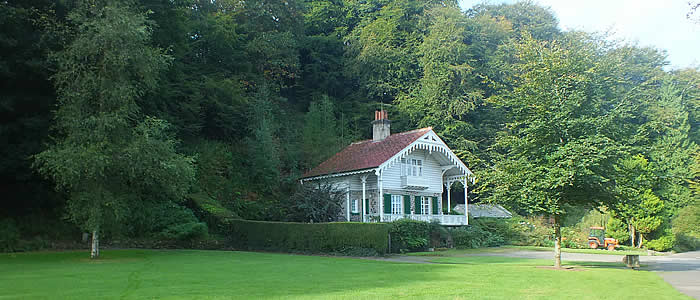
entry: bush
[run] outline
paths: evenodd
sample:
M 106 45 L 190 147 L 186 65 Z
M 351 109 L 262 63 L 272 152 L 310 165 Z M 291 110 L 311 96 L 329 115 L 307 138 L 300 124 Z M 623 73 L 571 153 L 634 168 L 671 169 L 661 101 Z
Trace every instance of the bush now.
M 553 239 L 554 231 L 552 227 L 545 224 L 541 218 L 537 218 L 531 217 L 532 218 L 513 217 L 507 221 L 510 224 L 511 236 L 508 240 L 510 244 L 524 246 L 541 246 L 550 247 L 554 245 Z
M 201 222 L 188 222 L 190 223 L 178 224 L 169 227 L 162 231 L 159 235 L 160 238 L 168 240 L 174 240 L 179 242 L 192 241 L 197 241 L 205 239 L 208 237 L 208 229 L 206 224 Z
M 452 231 L 452 237 L 456 248 L 470 248 L 495 247 L 503 245 L 506 243 L 505 235 L 511 235 L 510 228 L 507 220 L 493 219 L 480 219 L 478 220 L 470 221 L 470 226 L 463 227 Z
M 18 250 L 18 245 L 20 234 L 19 230 L 15 223 L 12 219 L 5 219 L 0 221 L 0 252 L 13 252 Z
M 654 240 L 651 240 L 646 243 L 647 248 L 657 251 L 667 251 L 673 248 L 674 245 L 676 241 L 675 240 L 675 236 L 669 231 L 667 231 L 664 235 Z
M 676 242 L 674 246 L 674 250 L 681 252 L 692 251 L 700 249 L 700 239 L 694 236 L 683 233 L 676 233 L 675 238 Z
M 610 237 L 618 240 L 621 245 L 629 241 L 630 237 L 627 224 L 620 220 L 616 218 L 610 218 L 606 226 L 606 234 Z
M 429 241 L 431 237 L 431 223 L 407 219 L 401 219 L 391 223 L 390 226 L 389 232 L 391 236 L 391 251 L 395 253 L 401 253 L 425 250 L 428 246 Z
M 309 253 L 344 253 L 348 254 L 361 253 L 365 255 L 371 249 L 380 254 L 386 253 L 388 249 L 388 238 L 389 224 L 343 222 L 331 223 L 303 223 L 275 222 L 240 220 L 227 220 L 227 242 L 230 247 L 246 250 L 260 250 Z
M 335 185 L 320 182 L 316 184 L 310 182 L 300 187 L 292 196 L 287 199 L 287 203 L 283 206 L 288 209 L 287 217 L 286 221 L 301 222 L 305 222 L 309 221 L 322 223 L 323 222 L 332 222 L 336 220 L 341 213 L 343 204 L 345 199 L 345 191 L 337 189 Z
M 588 246 L 587 241 L 588 243 L 588 232 L 584 232 L 577 227 L 563 227 L 561 231 L 562 231 L 562 247 L 569 248 L 587 248 Z
M 676 245 L 673 247 L 678 251 L 692 251 L 700 248 L 700 202 L 695 202 L 681 209 L 676 217 L 672 221 L 672 230 L 675 236 Z

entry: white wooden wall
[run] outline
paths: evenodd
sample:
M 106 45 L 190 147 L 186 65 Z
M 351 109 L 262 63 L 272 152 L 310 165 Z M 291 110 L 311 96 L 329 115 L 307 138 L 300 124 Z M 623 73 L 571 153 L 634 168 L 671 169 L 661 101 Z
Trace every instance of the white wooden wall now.
M 428 189 L 419 191 L 422 193 L 442 193 L 443 189 L 442 182 L 442 172 L 441 167 L 433 156 L 433 154 L 428 154 L 428 151 L 424 150 L 416 150 L 406 157 L 407 159 L 414 158 L 423 160 L 423 171 L 422 178 L 428 185 Z M 383 185 L 384 189 L 401 190 L 401 164 L 396 164 L 386 170 L 383 176 Z
M 423 160 L 423 169 L 422 178 L 428 185 L 428 189 L 422 190 L 413 190 L 410 192 L 419 192 L 422 194 L 440 194 L 443 192 L 442 175 L 442 169 L 438 162 L 433 156 L 438 154 L 430 154 L 425 150 L 417 150 L 406 157 L 408 159 L 413 158 Z M 351 191 L 362 191 L 362 187 L 361 176 L 367 176 L 366 183 L 366 192 L 377 191 L 377 177 L 373 171 L 370 172 L 327 179 L 323 180 L 333 184 L 338 189 L 345 190 L 348 183 Z M 383 188 L 386 190 L 403 190 L 401 186 L 401 164 L 397 164 L 385 170 L 383 177 Z

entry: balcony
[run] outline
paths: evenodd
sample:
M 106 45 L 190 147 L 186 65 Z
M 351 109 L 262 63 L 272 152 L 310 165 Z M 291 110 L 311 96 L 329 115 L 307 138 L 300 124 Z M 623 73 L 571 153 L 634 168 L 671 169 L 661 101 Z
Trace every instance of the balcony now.
M 449 226 L 458 226 L 467 225 L 467 219 L 462 215 L 422 215 L 388 214 L 383 214 L 383 222 L 390 222 L 395 221 L 401 219 L 408 219 L 427 222 L 436 221 L 442 225 Z M 374 219 L 379 219 L 379 215 L 375 214 L 370 215 L 376 218 Z
M 427 180 L 423 179 L 423 177 L 407 176 L 401 176 L 401 187 L 405 189 L 416 190 L 424 190 L 428 188 L 428 184 Z

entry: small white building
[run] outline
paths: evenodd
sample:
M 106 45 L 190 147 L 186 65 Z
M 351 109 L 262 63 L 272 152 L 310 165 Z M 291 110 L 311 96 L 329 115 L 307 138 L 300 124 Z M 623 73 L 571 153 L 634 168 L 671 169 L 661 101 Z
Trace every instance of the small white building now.
M 469 224 L 465 214 L 459 215 L 443 214 L 442 204 L 446 200 L 448 213 L 451 206 L 450 186 L 457 181 L 464 185 L 464 200 L 459 202 L 465 203 L 468 212 L 468 183 L 474 183 L 475 176 L 430 127 L 394 134 L 390 132 L 390 123 L 384 110 L 375 112 L 375 119 L 372 123 L 373 127 L 373 139 L 353 143 L 304 175 L 300 182 L 321 181 L 332 184 L 337 188 L 346 191 L 346 202 L 339 220 L 366 222 L 388 222 L 403 218 L 426 221 L 437 221 L 444 225 L 456 226 Z M 441 196 L 447 187 L 446 199 Z

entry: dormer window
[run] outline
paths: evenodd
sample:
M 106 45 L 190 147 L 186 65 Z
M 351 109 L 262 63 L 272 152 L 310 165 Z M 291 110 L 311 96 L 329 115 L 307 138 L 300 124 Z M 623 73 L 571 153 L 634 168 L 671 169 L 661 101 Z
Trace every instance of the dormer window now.
M 402 158 L 401 161 L 401 176 L 405 176 L 420 177 L 422 176 L 422 160 L 418 159 L 408 158 Z

